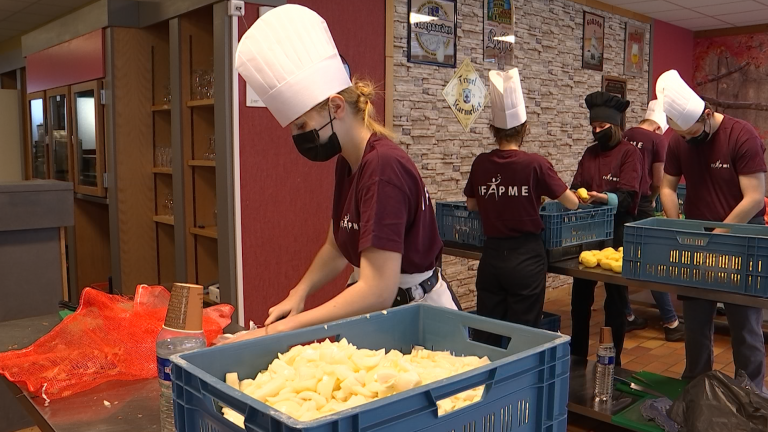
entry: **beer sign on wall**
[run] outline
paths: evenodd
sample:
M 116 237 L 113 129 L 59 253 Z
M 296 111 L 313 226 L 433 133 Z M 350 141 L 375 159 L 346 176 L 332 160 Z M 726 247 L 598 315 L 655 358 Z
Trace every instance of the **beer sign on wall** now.
M 499 70 L 505 70 L 511 68 L 513 64 L 513 51 L 515 39 L 514 34 L 514 7 L 511 0 L 484 0 L 484 17 L 483 21 L 484 25 L 484 60 L 487 62 L 496 63 Z
M 469 131 L 469 129 L 481 112 L 489 98 L 489 94 L 481 78 L 467 57 L 447 85 L 442 93 L 447 102 L 465 131 Z
M 456 67 L 456 49 L 457 5 L 455 1 L 447 0 L 408 0 L 409 20 L 408 45 L 408 62 L 419 63 L 445 67 Z

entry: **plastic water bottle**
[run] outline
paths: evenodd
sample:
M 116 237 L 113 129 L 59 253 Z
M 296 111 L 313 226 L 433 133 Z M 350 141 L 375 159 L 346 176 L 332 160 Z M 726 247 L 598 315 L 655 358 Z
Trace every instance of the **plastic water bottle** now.
M 595 375 L 595 400 L 607 401 L 611 399 L 613 391 L 614 371 L 616 352 L 612 339 L 612 334 L 611 329 L 605 326 L 601 329 L 599 346 L 597 354 L 597 361 Z
M 198 285 L 182 284 L 174 284 L 172 291 L 165 323 L 156 340 L 156 345 L 158 376 L 161 393 L 160 398 L 160 418 L 161 432 L 175 432 L 172 385 L 170 356 L 206 347 L 206 340 L 202 327 L 202 307 L 203 287 Z

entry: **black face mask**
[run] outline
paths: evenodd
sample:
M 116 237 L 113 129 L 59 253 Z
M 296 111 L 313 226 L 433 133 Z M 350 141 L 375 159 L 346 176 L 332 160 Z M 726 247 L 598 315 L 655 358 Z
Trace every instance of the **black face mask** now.
M 329 160 L 341 153 L 341 146 L 337 136 L 333 130 L 333 125 L 332 123 L 335 119 L 331 117 L 330 106 L 329 108 L 329 122 L 319 128 L 297 134 L 292 136 L 295 145 L 298 152 L 307 159 L 314 162 L 324 162 Z M 326 142 L 320 143 L 319 131 L 331 124 L 332 133 Z
M 706 124 L 702 131 L 698 136 L 687 139 L 686 142 L 691 145 L 702 145 L 709 141 L 711 137 L 711 133 L 706 131 Z M 709 123 L 711 130 L 711 119 L 708 119 Z
M 593 136 L 595 140 L 599 145 L 602 150 L 608 150 L 613 147 L 612 139 L 613 135 L 612 128 L 608 127 L 598 132 L 592 132 Z

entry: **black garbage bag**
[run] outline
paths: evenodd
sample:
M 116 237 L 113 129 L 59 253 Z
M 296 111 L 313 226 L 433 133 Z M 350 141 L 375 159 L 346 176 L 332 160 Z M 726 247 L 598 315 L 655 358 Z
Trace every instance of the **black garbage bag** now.
M 681 426 L 681 430 L 687 432 L 768 432 L 768 398 L 755 390 L 751 382 L 741 370 L 734 379 L 718 371 L 713 371 L 701 376 L 689 384 L 667 412 L 668 416 L 676 423 Z

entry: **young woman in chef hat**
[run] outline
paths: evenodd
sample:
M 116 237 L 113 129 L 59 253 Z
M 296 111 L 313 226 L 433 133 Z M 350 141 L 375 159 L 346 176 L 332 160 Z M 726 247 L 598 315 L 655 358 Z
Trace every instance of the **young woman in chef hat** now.
M 486 239 L 477 272 L 477 313 L 482 316 L 537 327 L 541 319 L 545 294 L 547 266 L 546 252 L 541 236 L 544 227 L 539 214 L 542 196 L 555 197 L 568 208 L 577 209 L 579 202 L 576 196 L 558 176 L 551 163 L 542 156 L 520 150 L 528 129 L 526 110 L 518 69 L 504 72 L 490 71 L 491 111 L 491 131 L 499 148 L 480 155 L 474 160 L 464 192 L 469 209 L 480 213 Z M 500 336 L 477 331 L 474 339 L 497 347 L 502 343 Z
M 312 162 L 326 162 L 337 156 L 332 217 L 327 238 L 305 275 L 284 301 L 271 308 L 264 328 L 238 336 L 235 340 L 296 329 L 380 310 L 415 301 L 457 309 L 455 298 L 436 267 L 443 245 L 439 236 L 433 207 L 427 190 L 416 167 L 408 155 L 390 139 L 392 135 L 375 118 L 371 101 L 374 95 L 373 84 L 362 80 L 350 81 L 325 21 L 313 11 L 303 6 L 289 4 L 278 7 L 266 13 L 246 32 L 239 44 L 236 57 L 236 68 L 281 125 L 289 128 L 297 151 Z M 305 311 L 304 306 L 307 297 L 335 278 L 349 263 L 355 268 L 348 288 L 333 299 L 317 308 Z
M 657 82 L 656 92 L 663 105 L 671 128 L 676 132 L 669 141 L 661 189 L 661 199 L 667 218 L 679 218 L 677 187 L 681 177 L 685 177 L 687 191 L 683 210 L 687 219 L 719 222 L 764 225 L 765 203 L 765 177 L 764 144 L 753 127 L 747 122 L 715 112 L 682 79 L 676 70 L 670 70 L 661 75 Z M 762 389 L 765 372 L 765 348 L 762 331 L 763 312 L 762 308 L 725 304 L 726 314 L 731 332 L 731 340 L 736 370 L 743 370 L 758 389 Z M 717 303 L 707 300 L 682 297 L 685 322 L 686 367 L 682 378 L 691 380 L 713 369 L 713 323 Z M 716 228 L 715 232 L 725 232 Z
M 642 157 L 637 148 L 623 139 L 621 124 L 622 116 L 629 106 L 630 102 L 608 92 L 595 92 L 585 97 L 585 103 L 590 112 L 590 123 L 595 144 L 587 148 L 579 163 L 571 187 L 574 191 L 580 188 L 587 189 L 589 197 L 585 202 L 616 207 L 613 242 L 614 248 L 622 247 L 624 224 L 634 221 L 640 197 L 640 185 L 642 178 Z M 572 330 L 571 355 L 586 358 L 589 353 L 590 322 L 596 281 L 574 278 L 572 292 Z M 606 298 L 604 304 L 606 326 L 611 327 L 613 339 L 616 349 L 616 364 L 620 365 L 626 325 L 625 309 L 628 302 L 627 287 L 605 283 Z

